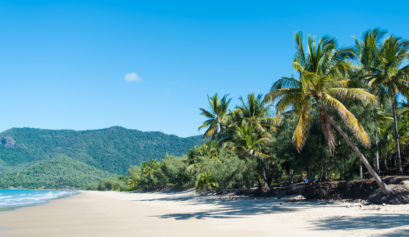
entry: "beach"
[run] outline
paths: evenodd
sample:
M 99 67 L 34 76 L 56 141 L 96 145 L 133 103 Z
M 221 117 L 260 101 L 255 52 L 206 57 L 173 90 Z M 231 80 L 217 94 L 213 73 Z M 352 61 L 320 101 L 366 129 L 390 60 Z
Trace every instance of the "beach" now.
M 114 192 L 82 191 L 78 194 L 70 197 L 54 200 L 43 205 L 27 207 L 11 211 L 0 212 L 0 236 L 28 236 L 32 237 L 59 236 L 209 236 L 298 236 L 362 236 L 409 236 L 409 205 L 363 205 L 359 203 L 347 202 L 293 201 L 271 198 L 259 199 L 225 196 L 201 196 L 192 192 L 170 193 L 136 193 Z

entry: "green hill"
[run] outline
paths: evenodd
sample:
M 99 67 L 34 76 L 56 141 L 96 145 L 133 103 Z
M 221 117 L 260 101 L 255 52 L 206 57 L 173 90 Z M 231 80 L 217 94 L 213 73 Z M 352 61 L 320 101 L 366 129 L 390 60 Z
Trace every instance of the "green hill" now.
M 63 154 L 73 159 L 107 172 L 119 174 L 125 174 L 130 166 L 139 164 L 144 161 L 152 158 L 159 159 L 163 158 L 166 153 L 173 155 L 180 156 L 184 154 L 191 148 L 202 143 L 201 137 L 197 136 L 185 138 L 181 138 L 174 135 L 169 135 L 159 132 L 143 132 L 136 130 L 127 129 L 120 127 L 112 127 L 106 129 L 81 131 L 65 130 L 50 130 L 27 128 L 14 128 L 6 131 L 0 134 L 0 170 L 18 166 L 17 167 L 24 168 L 37 162 L 50 159 L 59 154 Z
M 12 168 L 5 170 L 0 175 L 0 188 L 6 188 L 10 186 L 29 188 L 57 188 L 70 187 L 85 188 L 90 184 L 98 182 L 103 178 L 114 177 L 114 175 L 91 166 L 79 161 L 70 158 L 64 155 L 57 155 L 56 157 L 46 160 L 38 162 L 25 168 Z

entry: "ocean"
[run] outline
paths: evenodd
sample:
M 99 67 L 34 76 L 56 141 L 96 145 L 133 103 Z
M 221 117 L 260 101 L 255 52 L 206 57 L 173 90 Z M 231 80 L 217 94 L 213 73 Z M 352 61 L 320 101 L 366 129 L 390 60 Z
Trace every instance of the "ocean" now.
M 65 197 L 70 196 L 77 193 L 75 191 L 65 190 L 0 190 L 0 211 L 12 209 L 26 206 L 37 205 L 45 203 L 50 200 Z

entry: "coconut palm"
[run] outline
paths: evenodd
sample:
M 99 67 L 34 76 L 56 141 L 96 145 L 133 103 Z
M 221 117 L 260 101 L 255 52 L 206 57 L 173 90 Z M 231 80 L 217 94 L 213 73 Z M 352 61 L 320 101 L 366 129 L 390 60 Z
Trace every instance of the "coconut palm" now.
M 371 78 L 369 81 L 369 86 L 373 88 L 377 97 L 384 97 L 389 99 L 392 105 L 392 109 L 394 121 L 395 140 L 397 156 L 398 173 L 402 174 L 401 154 L 400 145 L 400 138 L 398 130 L 397 104 L 397 100 L 400 94 L 409 94 L 409 65 L 402 66 L 409 58 L 409 41 L 403 40 L 400 38 L 392 35 L 387 38 L 379 45 L 375 45 L 373 46 L 376 53 L 376 59 Z
M 197 177 L 196 176 L 195 187 L 197 192 L 201 193 L 209 191 L 218 189 L 219 185 L 215 177 L 213 176 L 208 172 L 201 172 L 203 173 L 199 173 Z
M 208 138 L 215 139 L 216 135 L 222 132 L 225 128 L 225 117 L 228 111 L 228 107 L 231 100 L 228 97 L 228 95 L 224 95 L 220 100 L 217 93 L 212 97 L 208 96 L 208 100 L 210 105 L 211 111 L 205 110 L 207 109 L 200 108 L 201 112 L 201 115 L 205 116 L 208 119 L 199 127 L 199 131 L 200 130 L 207 127 L 207 129 L 204 134 L 203 138 Z
M 368 89 L 372 93 L 374 92 L 370 86 L 369 88 L 368 82 L 371 78 L 374 73 L 377 60 L 376 46 L 378 45 L 385 32 L 378 29 L 374 29 L 368 31 L 364 33 L 363 37 L 362 42 L 358 41 L 355 37 L 356 47 L 359 54 L 359 60 L 360 66 L 359 70 L 355 72 L 355 82 L 359 82 L 353 84 L 360 84 L 357 86 Z M 379 149 L 378 126 L 378 117 L 377 104 L 373 108 L 373 115 L 375 128 L 374 131 L 376 150 L 376 163 L 376 170 L 379 174 L 380 170 L 379 157 Z M 381 94 L 379 99 L 383 102 L 384 98 Z
M 280 114 L 291 108 L 298 118 L 298 122 L 294 131 L 292 140 L 297 150 L 300 152 L 307 139 L 309 130 L 312 122 L 311 112 L 316 109 L 318 113 L 318 117 L 324 134 L 328 143 L 329 150 L 333 155 L 335 148 L 335 140 L 332 128 L 336 129 L 354 151 L 370 173 L 375 179 L 384 194 L 390 194 L 390 189 L 381 179 L 358 148 L 331 115 L 332 111 L 336 111 L 342 121 L 360 143 L 367 147 L 370 147 L 370 140 L 368 135 L 363 127 L 356 118 L 343 104 L 339 99 L 355 99 L 367 104 L 369 103 L 376 104 L 377 98 L 366 90 L 362 88 L 349 88 L 345 86 L 349 83 L 348 73 L 351 69 L 351 65 L 346 61 L 355 57 L 354 49 L 348 48 L 339 49 L 334 38 L 324 37 L 317 42 L 313 37 L 308 37 L 308 46 L 307 53 L 305 53 L 301 33 L 297 33 L 295 37 L 296 40 L 297 52 L 294 58 L 293 65 L 298 74 L 298 79 L 291 77 L 285 77 L 275 82 L 270 91 L 265 97 L 265 101 L 276 102 L 277 114 Z
M 139 180 L 141 169 L 139 166 L 132 166 L 128 171 L 128 177 L 127 184 L 131 186 L 134 190 L 135 189 L 139 182 Z
M 240 96 L 241 106 L 237 107 L 241 115 L 243 121 L 254 127 L 261 136 L 265 136 L 271 138 L 270 132 L 276 131 L 276 126 L 278 122 L 278 118 L 270 115 L 269 109 L 269 105 L 264 103 L 262 93 L 255 96 L 254 92 L 247 95 L 247 101 L 244 101 L 243 97 Z
M 226 145 L 228 145 L 239 154 L 244 156 L 258 158 L 262 159 L 270 157 L 268 155 L 263 153 L 262 148 L 270 138 L 264 137 L 260 137 L 259 133 L 257 132 L 255 127 L 245 122 L 239 127 L 237 126 L 235 129 L 235 133 L 234 140 Z
M 255 126 L 247 122 L 248 121 L 243 121 L 239 126 L 235 125 L 234 130 L 234 135 L 230 141 L 225 143 L 225 146 L 230 148 L 237 153 L 242 157 L 249 159 L 255 158 L 260 160 L 262 164 L 262 174 L 264 182 L 264 187 L 268 187 L 269 183 L 268 182 L 264 160 L 270 156 L 263 152 L 263 147 L 270 141 L 271 137 L 267 136 L 267 133 L 261 134 Z

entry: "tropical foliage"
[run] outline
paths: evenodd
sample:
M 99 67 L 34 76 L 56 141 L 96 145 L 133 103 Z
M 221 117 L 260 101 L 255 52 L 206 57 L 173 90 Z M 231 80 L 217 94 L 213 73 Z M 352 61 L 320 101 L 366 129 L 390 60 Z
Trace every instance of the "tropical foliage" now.
M 339 47 L 335 39 L 330 37 L 315 38 L 310 36 L 305 42 L 300 32 L 295 35 L 296 51 L 293 62 L 295 76 L 283 77 L 275 82 L 269 92 L 264 95 L 248 94 L 246 98 L 240 97 L 236 107 L 232 109 L 230 96 L 225 95 L 220 99 L 217 94 L 208 98 L 210 110 L 201 108 L 201 113 L 206 119 L 199 129 L 206 129 L 204 135 L 207 140 L 203 145 L 195 147 L 182 157 L 168 157 L 155 165 L 157 172 L 153 177 L 141 171 L 149 162 L 140 166 L 131 168 L 127 177 L 134 190 L 148 190 L 175 187 L 182 188 L 195 187 L 199 192 L 220 191 L 231 188 L 240 189 L 250 189 L 254 187 L 266 189 L 275 185 L 282 185 L 307 179 L 311 181 L 334 179 L 354 179 L 359 178 L 361 166 L 363 177 L 374 177 L 385 194 L 391 190 L 381 179 L 381 175 L 391 175 L 409 172 L 409 116 L 407 102 L 409 83 L 408 49 L 409 45 L 407 41 L 378 29 L 364 32 L 362 39 L 355 38 L 356 44 L 350 47 Z M 179 161 L 176 171 L 166 175 L 167 166 Z M 137 180 L 150 179 L 149 183 Z M 362 169 L 362 163 L 366 169 Z
M 201 114 L 208 119 L 199 127 L 199 130 L 203 128 L 208 127 L 204 134 L 204 138 L 210 138 L 214 139 L 218 133 L 223 132 L 226 127 L 225 121 L 225 117 L 227 113 L 228 106 L 231 100 L 232 99 L 228 99 L 228 95 L 224 95 L 220 100 L 217 93 L 212 97 L 208 96 L 208 100 L 211 108 L 211 112 L 205 109 L 201 108 Z

